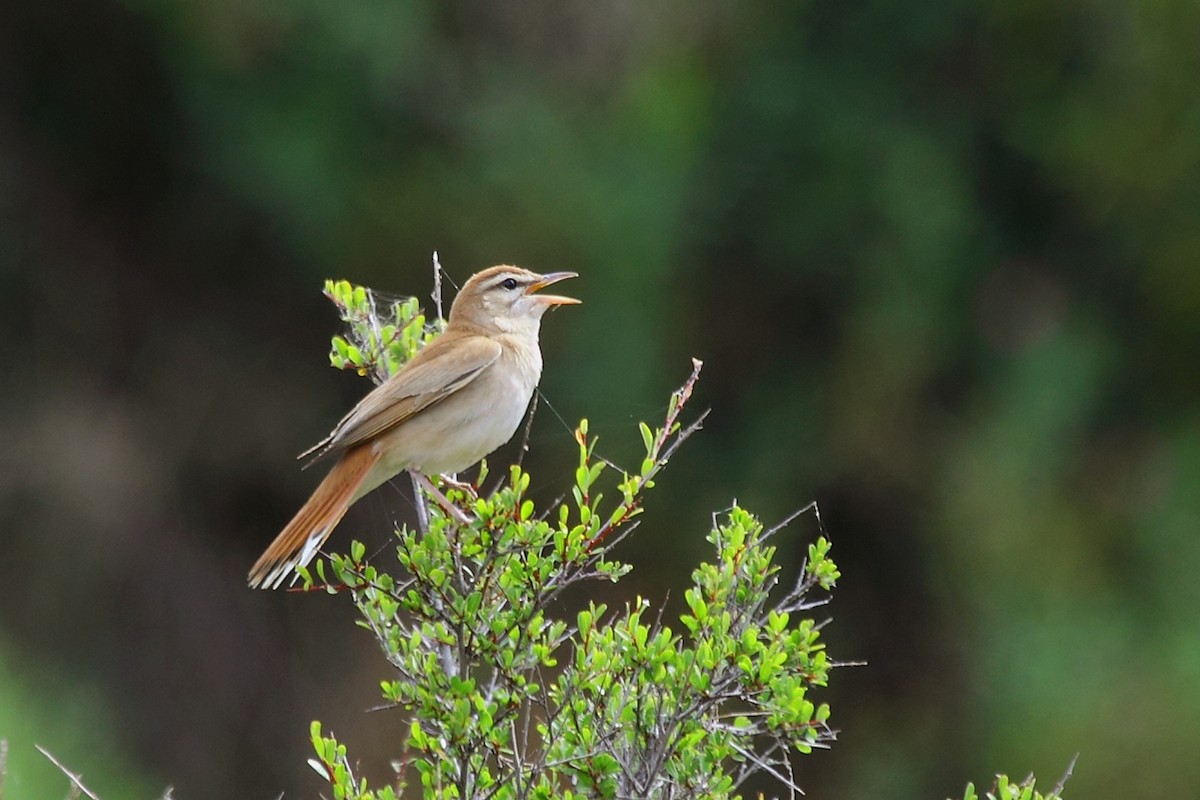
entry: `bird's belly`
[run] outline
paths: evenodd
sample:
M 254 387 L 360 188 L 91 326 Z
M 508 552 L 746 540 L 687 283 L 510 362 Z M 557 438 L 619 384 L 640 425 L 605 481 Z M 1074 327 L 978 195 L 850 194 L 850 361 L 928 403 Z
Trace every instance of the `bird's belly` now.
M 510 439 L 522 421 L 532 390 L 522 391 L 523 387 L 489 387 L 472 385 L 423 411 L 380 439 L 384 450 L 382 464 L 393 474 L 405 469 L 413 469 L 426 474 L 457 473 L 476 463 Z M 489 398 L 487 402 L 480 402 L 480 392 Z

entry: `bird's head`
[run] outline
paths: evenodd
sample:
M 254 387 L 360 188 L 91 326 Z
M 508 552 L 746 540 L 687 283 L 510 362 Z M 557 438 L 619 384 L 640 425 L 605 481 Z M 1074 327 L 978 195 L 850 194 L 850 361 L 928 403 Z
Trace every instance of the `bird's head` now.
M 489 268 L 473 275 L 463 286 L 452 304 L 449 321 L 451 325 L 464 323 L 490 331 L 508 332 L 537 331 L 541 317 L 552 306 L 580 303 L 576 298 L 537 293 L 543 288 L 559 281 L 578 276 L 573 272 L 557 272 L 540 274 L 514 266 L 502 265 Z

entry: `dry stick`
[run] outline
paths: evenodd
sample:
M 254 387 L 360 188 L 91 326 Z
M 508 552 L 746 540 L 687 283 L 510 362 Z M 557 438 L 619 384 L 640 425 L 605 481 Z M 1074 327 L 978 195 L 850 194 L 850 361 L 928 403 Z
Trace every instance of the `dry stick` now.
M 422 535 L 428 534 L 430 523 L 429 510 L 426 499 L 422 491 L 420 479 L 416 471 L 409 471 L 409 475 L 412 483 L 414 498 L 414 504 L 418 520 L 418 527 Z
M 803 507 L 793 512 L 771 528 L 762 534 L 761 539 L 766 541 L 799 517 L 812 510 L 818 526 L 818 532 L 823 536 L 828 537 L 824 529 L 820 511 L 816 500 L 813 500 Z
M 535 388 L 526 416 L 526 420 L 516 462 L 516 466 L 521 467 L 526 454 L 529 450 L 529 446 L 532 426 L 533 422 L 539 403 L 541 392 Z
M 384 346 L 379 314 L 377 308 L 375 291 L 369 288 L 366 293 L 368 301 L 368 322 L 374 335 L 376 360 L 371 375 L 372 382 L 377 386 L 382 385 L 389 377 L 387 365 L 387 360 L 383 355 Z M 369 339 L 365 344 L 370 344 Z
M 434 276 L 434 285 L 431 297 L 434 303 L 438 319 L 443 318 L 442 303 L 442 276 L 443 270 L 440 263 L 438 252 L 435 250 L 432 257 Z
M 1076 753 L 1069 763 L 1065 772 L 1056 784 L 1052 790 L 1052 794 L 1056 796 L 1061 795 L 1066 783 L 1073 774 L 1073 770 L 1080 754 Z
M 4 787 L 6 771 L 8 748 L 7 739 L 0 739 L 0 800 L 2 800 L 4 793 Z
M 433 287 L 431 295 L 435 310 L 437 319 L 441 320 L 445 319 L 443 312 L 442 287 L 443 270 L 437 250 L 432 253 L 433 281 Z M 426 534 L 429 528 L 430 520 L 428 507 L 426 499 L 420 488 L 418 474 L 411 472 L 419 527 L 422 534 Z
M 40 752 L 65 774 L 69 779 L 76 790 L 82 793 L 92 800 L 99 800 L 99 798 L 84 785 L 81 780 L 81 776 L 73 773 L 55 758 L 51 753 L 41 746 L 35 744 L 36 749 Z

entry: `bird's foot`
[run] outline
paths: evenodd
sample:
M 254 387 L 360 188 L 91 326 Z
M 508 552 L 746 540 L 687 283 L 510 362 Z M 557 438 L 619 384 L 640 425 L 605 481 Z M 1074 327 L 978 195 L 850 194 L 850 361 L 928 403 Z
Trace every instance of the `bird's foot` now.
M 456 474 L 441 474 L 440 476 L 443 483 L 452 488 L 460 491 L 471 496 L 477 496 L 477 489 L 475 485 L 468 481 L 459 481 Z

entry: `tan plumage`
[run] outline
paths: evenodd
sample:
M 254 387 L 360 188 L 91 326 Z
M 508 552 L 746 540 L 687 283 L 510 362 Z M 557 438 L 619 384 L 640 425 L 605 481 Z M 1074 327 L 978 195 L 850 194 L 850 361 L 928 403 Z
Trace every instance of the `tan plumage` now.
M 536 293 L 539 289 L 576 274 L 565 271 L 541 275 L 512 266 L 495 266 L 468 279 L 453 302 L 446 330 L 388 380 L 364 397 L 324 440 L 305 454 L 340 455 L 337 462 L 301 509 L 251 568 L 248 581 L 251 587 L 276 588 L 298 566 L 307 565 L 352 503 L 403 470 L 426 474 L 455 473 L 470 466 L 510 439 L 519 425 L 539 379 L 542 365 L 538 337 L 541 317 L 550 306 L 579 302 L 571 298 Z

